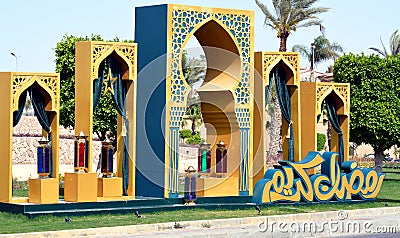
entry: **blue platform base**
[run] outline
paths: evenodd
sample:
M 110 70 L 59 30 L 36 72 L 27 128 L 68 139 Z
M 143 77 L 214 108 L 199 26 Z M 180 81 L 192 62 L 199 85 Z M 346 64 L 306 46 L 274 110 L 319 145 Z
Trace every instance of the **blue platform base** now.
M 251 196 L 241 197 L 236 196 L 234 197 L 205 197 L 199 198 L 195 201 L 196 205 L 186 206 L 185 207 L 183 197 L 166 199 L 162 198 L 157 198 L 141 197 L 134 200 L 120 201 L 112 201 L 90 202 L 81 203 L 65 202 L 61 200 L 56 204 L 41 204 L 19 203 L 0 203 L 0 212 L 5 212 L 25 215 L 31 218 L 39 216 L 48 215 L 62 216 L 71 215 L 81 215 L 102 214 L 106 213 L 111 214 L 122 214 L 133 213 L 136 211 L 143 213 L 162 211 L 189 209 L 199 208 L 204 209 L 237 209 L 250 208 L 255 206 L 255 204 L 251 203 Z

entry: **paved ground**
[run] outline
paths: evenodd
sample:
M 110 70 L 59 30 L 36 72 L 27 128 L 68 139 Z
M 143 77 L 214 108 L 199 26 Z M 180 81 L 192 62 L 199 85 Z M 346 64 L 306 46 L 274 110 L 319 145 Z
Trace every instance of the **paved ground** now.
M 361 237 L 375 238 L 400 237 L 400 207 L 387 208 L 379 208 L 342 211 L 310 213 L 275 216 L 263 216 L 243 218 L 237 218 L 206 221 L 194 221 L 180 222 L 177 229 L 175 223 L 165 223 L 117 227 L 48 232 L 32 233 L 9 235 L 0 235 L 0 238 L 5 237 L 79 237 L 83 236 L 96 238 L 115 237 L 198 237 L 281 237 L 328 237 L 332 236 L 347 237 Z

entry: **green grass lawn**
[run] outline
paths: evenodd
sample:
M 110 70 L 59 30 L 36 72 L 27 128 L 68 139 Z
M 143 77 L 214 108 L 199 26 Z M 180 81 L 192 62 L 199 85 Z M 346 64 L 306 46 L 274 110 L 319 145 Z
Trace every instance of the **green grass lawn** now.
M 257 216 L 256 209 L 228 210 L 211 210 L 194 209 L 192 210 L 183 210 L 143 214 L 143 218 L 137 219 L 134 214 L 116 215 L 109 215 L 109 214 L 85 216 L 75 216 L 71 217 L 72 222 L 66 223 L 64 217 L 50 216 L 44 216 L 31 219 L 23 215 L 16 215 L 5 213 L 0 213 L 0 234 L 58 230 L 101 227 L 119 226 L 156 223 L 165 222 L 175 222 L 191 220 L 203 220 Z M 400 206 L 400 170 L 396 169 L 385 169 L 386 175 L 380 194 L 375 202 L 351 203 L 317 204 L 312 205 L 282 206 L 266 206 L 262 208 L 262 215 L 276 215 L 297 213 L 354 209 L 393 206 Z

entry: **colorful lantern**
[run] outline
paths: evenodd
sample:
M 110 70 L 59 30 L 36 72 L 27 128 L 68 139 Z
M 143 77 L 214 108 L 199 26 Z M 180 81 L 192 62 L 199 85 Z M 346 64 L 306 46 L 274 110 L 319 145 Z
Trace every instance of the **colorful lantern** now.
M 106 140 L 102 142 L 101 155 L 101 172 L 103 175 L 103 177 L 112 177 L 113 171 L 113 160 L 114 148 L 112 145 L 112 141 L 107 138 Z
M 88 146 L 87 137 L 82 131 L 78 134 L 80 135 L 75 136 L 75 144 L 74 148 L 75 152 L 74 161 L 74 168 L 76 172 L 88 172 Z
M 210 172 L 211 162 L 211 155 L 210 144 L 208 144 L 205 142 L 203 142 L 200 146 L 199 150 L 198 161 L 198 171 L 201 172 Z
M 196 170 L 192 167 L 194 166 L 189 166 L 188 169 L 185 170 L 186 173 L 185 178 L 185 182 L 184 187 L 185 185 L 184 195 L 185 205 L 192 205 L 196 204 L 193 202 L 197 199 L 196 194 L 196 173 L 195 175 Z
M 221 141 L 217 144 L 216 155 L 216 173 L 226 173 L 227 171 L 227 151 L 226 146 L 223 141 Z
M 48 178 L 48 177 L 50 173 L 50 162 L 51 164 L 50 157 L 50 145 L 48 140 L 44 137 L 42 137 L 38 142 L 40 143 L 39 144 L 37 148 L 37 174 L 38 172 L 40 178 Z

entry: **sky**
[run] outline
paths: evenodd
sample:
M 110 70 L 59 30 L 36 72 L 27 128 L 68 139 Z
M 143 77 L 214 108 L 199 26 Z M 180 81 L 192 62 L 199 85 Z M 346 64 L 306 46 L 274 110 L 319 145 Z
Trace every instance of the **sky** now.
M 134 39 L 134 7 L 164 3 L 173 3 L 200 6 L 251 10 L 255 11 L 255 51 L 277 51 L 279 47 L 279 40 L 276 36 L 276 32 L 264 25 L 264 15 L 253 0 L 185 0 L 156 1 L 140 0 L 114 0 L 110 1 L 100 0 L 70 0 L 66 1 L 54 0 L 14 0 L 10 1 L 2 1 L 0 19 L 0 71 L 46 72 L 55 72 L 55 56 L 54 49 L 65 34 L 80 36 L 99 34 L 105 39 L 112 39 L 116 37 L 123 39 Z M 332 42 L 336 42 L 343 46 L 345 52 L 372 54 L 368 47 L 382 48 L 380 37 L 387 47 L 391 33 L 400 28 L 398 12 L 400 8 L 400 1 L 396 0 L 321 0 L 314 6 L 322 6 L 332 8 L 328 12 L 319 15 L 326 29 L 326 36 Z M 320 34 L 318 26 L 309 28 L 300 28 L 289 36 L 288 43 L 288 51 L 295 44 L 309 45 Z M 309 63 L 302 58 L 300 67 L 309 67 Z M 271 0 L 261 0 L 272 10 Z M 320 66 L 319 70 L 325 71 L 330 62 Z M 10 54 L 14 53 L 17 57 Z

